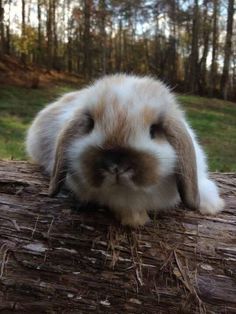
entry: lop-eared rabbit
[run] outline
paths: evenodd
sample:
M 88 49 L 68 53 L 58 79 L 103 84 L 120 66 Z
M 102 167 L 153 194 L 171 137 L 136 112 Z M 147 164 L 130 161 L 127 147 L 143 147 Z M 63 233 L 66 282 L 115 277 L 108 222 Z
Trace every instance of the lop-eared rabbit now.
M 47 171 L 51 178 L 49 192 L 52 196 L 56 194 L 63 183 L 83 202 L 93 202 L 110 207 L 113 212 L 123 225 L 136 226 L 145 224 L 149 218 L 147 213 L 151 210 L 163 210 L 173 208 L 182 201 L 185 206 L 194 210 L 198 210 L 203 214 L 216 214 L 223 209 L 224 201 L 220 198 L 216 184 L 208 176 L 206 157 L 174 96 L 164 84 L 157 80 L 147 77 L 138 77 L 121 74 L 119 75 L 105 76 L 82 90 L 66 94 L 55 102 L 49 105 L 38 114 L 28 132 L 27 141 L 27 150 L 30 157 Z

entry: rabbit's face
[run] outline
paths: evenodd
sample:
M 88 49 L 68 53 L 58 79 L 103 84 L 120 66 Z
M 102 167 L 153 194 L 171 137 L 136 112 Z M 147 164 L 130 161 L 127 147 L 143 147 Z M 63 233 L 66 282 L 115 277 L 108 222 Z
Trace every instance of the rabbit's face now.
M 132 76 L 120 75 L 105 77 L 86 89 L 82 90 L 75 102 L 80 103 L 79 109 L 69 121 L 58 137 L 53 170 L 50 185 L 50 194 L 53 195 L 58 192 L 60 186 L 66 177 L 70 187 L 85 199 L 92 200 L 94 195 L 105 196 L 113 191 L 114 205 L 117 200 L 129 199 L 129 194 L 135 195 L 132 200 L 137 200 L 137 195 L 158 189 L 159 183 L 175 175 L 178 188 L 182 200 L 189 208 L 197 208 L 199 203 L 197 180 L 196 159 L 195 152 L 191 138 L 187 130 L 183 115 L 171 93 L 162 83 L 146 77 L 140 78 Z
M 147 189 L 153 185 L 157 185 L 160 178 L 167 176 L 173 172 L 176 160 L 175 150 L 167 140 L 162 122 L 164 111 L 160 106 L 154 105 L 153 100 L 143 95 L 144 91 L 137 90 L 138 95 L 129 94 L 125 95 L 115 88 L 111 89 L 107 85 L 107 89 L 102 90 L 103 94 L 99 98 L 93 99 L 84 112 L 80 112 L 81 129 L 83 128 L 83 135 L 75 138 L 71 144 L 68 156 L 70 160 L 70 166 L 69 171 L 73 176 L 75 180 L 81 181 L 89 187 L 99 189 L 110 187 L 116 188 Z

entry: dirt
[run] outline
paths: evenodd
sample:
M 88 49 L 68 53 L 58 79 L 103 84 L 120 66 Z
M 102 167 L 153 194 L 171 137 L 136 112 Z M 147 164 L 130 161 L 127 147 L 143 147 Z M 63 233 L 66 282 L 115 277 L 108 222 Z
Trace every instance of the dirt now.
M 5 55 L 0 58 L 0 84 L 10 85 L 31 88 L 47 87 L 50 85 L 54 85 L 57 83 L 61 83 L 73 85 L 77 86 L 84 82 L 83 77 L 76 74 L 73 74 L 61 71 L 50 70 L 31 64 L 25 64 L 19 59 Z

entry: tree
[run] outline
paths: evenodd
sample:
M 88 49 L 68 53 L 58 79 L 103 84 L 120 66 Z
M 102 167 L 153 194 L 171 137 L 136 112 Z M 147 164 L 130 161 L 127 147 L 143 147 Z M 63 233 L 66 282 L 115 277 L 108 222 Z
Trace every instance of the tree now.
M 26 6 L 25 0 L 22 0 L 22 9 L 21 16 L 22 14 L 21 29 L 21 59 L 23 63 L 24 64 L 25 64 L 27 55 L 26 53 L 27 51 L 26 47 L 27 43 L 26 29 L 25 16 L 25 4 Z
M 25 0 L 22 0 L 22 15 L 21 30 L 21 36 L 24 37 L 25 35 Z
M 49 0 L 48 2 L 47 13 L 46 29 L 47 35 L 47 67 L 49 70 L 52 69 L 53 61 L 53 0 Z
M 227 30 L 225 43 L 224 52 L 224 62 L 223 71 L 221 79 L 221 92 L 224 99 L 228 99 L 228 86 L 229 74 L 230 60 L 232 53 L 232 41 L 233 27 L 234 7 L 234 0 L 228 0 L 228 5 Z
M 40 65 L 42 62 L 43 57 L 42 54 L 43 54 L 42 49 L 42 21 L 41 16 L 42 16 L 41 12 L 41 8 L 43 4 L 42 0 L 38 0 L 37 3 L 37 9 L 38 27 L 38 31 L 37 48 L 37 61 Z
M 212 55 L 210 73 L 210 80 L 209 95 L 212 96 L 213 96 L 216 90 L 216 86 L 217 70 L 217 64 L 218 44 L 218 39 L 219 35 L 218 31 L 218 27 L 219 7 L 219 0 L 213 0 L 213 21 L 212 48 Z
M 52 3 L 52 30 L 53 44 L 52 42 L 53 50 L 53 68 L 59 70 L 60 68 L 58 61 L 58 42 L 57 29 L 57 25 L 56 16 L 58 4 L 58 0 L 53 0 Z
M 203 12 L 202 31 L 202 43 L 203 49 L 202 56 L 199 63 L 199 92 L 202 96 L 203 95 L 205 94 L 208 88 L 207 73 L 207 58 L 209 51 L 209 43 L 211 27 L 210 22 L 211 22 L 208 14 L 209 6 L 209 0 L 204 0 L 203 4 L 204 8 Z
M 189 71 L 188 75 L 189 89 L 192 93 L 197 92 L 198 72 L 198 64 L 199 52 L 198 48 L 199 32 L 199 7 L 198 0 L 195 0 L 194 3 L 193 13 L 192 32 L 191 52 L 190 56 L 189 65 Z
M 233 99 L 236 87 L 235 71 L 235 63 L 232 57 L 236 45 L 233 33 L 233 0 L 228 0 L 228 18 L 225 14 L 224 2 L 220 0 L 185 1 L 175 0 L 129 0 L 77 0 L 0 0 L 0 54 L 7 53 L 15 57 L 20 57 L 24 63 L 35 62 L 50 69 L 65 70 L 83 75 L 86 79 L 103 74 L 123 71 L 140 74 L 151 74 L 160 78 L 178 90 L 212 96 L 220 96 Z M 19 14 L 18 20 L 13 18 L 14 9 L 20 1 L 23 10 Z M 225 37 L 222 25 L 226 25 L 227 33 Z M 233 68 L 231 72 L 230 67 L 233 62 Z M 35 22 L 35 11 L 37 16 Z M 21 32 L 15 30 L 20 28 Z
M 105 74 L 107 71 L 107 44 L 106 23 L 107 11 L 106 13 L 107 7 L 107 5 L 106 0 L 99 0 L 99 11 L 100 19 L 99 23 L 101 43 L 101 70 L 102 74 Z
M 91 33 L 91 13 L 93 2 L 92 0 L 84 0 L 83 3 L 84 21 L 84 25 L 83 44 L 83 55 L 84 59 L 83 66 L 83 71 L 86 78 L 90 78 L 92 74 L 92 58 L 91 54 L 92 50 L 91 44 L 92 46 Z
M 5 43 L 4 26 L 4 10 L 2 0 L 0 0 L 0 54 L 3 54 L 4 52 Z

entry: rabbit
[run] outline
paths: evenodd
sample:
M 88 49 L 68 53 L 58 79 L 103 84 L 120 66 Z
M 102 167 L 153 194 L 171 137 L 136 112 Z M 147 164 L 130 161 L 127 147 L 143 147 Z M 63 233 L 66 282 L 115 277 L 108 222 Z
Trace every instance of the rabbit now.
M 44 167 L 50 176 L 49 194 L 52 196 L 58 193 L 63 183 L 83 202 L 94 202 L 100 205 L 107 206 L 111 209 L 121 224 L 136 227 L 146 224 L 149 220 L 149 211 L 175 208 L 181 201 L 189 209 L 198 210 L 203 214 L 216 214 L 224 209 L 224 201 L 220 196 L 216 185 L 208 176 L 206 157 L 198 141 L 174 95 L 161 81 L 146 76 L 142 77 L 122 74 L 104 76 L 89 86 L 80 90 L 66 94 L 39 112 L 28 131 L 26 143 L 28 154 L 35 162 Z

